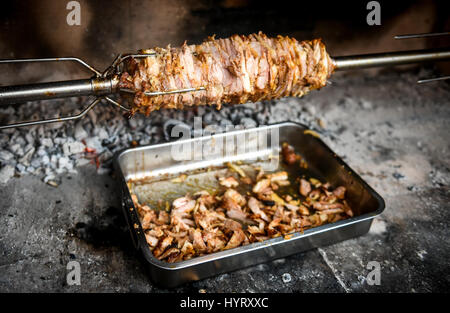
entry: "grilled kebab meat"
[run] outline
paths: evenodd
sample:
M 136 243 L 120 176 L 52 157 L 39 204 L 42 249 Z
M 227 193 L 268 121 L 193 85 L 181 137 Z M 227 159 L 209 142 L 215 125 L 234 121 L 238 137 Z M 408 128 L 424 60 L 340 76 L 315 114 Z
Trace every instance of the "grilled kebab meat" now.
M 334 68 L 333 63 L 320 39 L 300 42 L 293 38 L 280 36 L 272 39 L 261 33 L 244 36 L 235 35 L 229 38 L 221 39 L 210 37 L 199 45 L 187 45 L 186 41 L 180 48 L 158 48 L 142 50 L 141 53 L 156 53 L 156 55 L 140 59 L 131 58 L 126 62 L 124 71 L 121 75 L 119 87 L 135 92 L 131 103 L 132 113 L 139 112 L 148 115 L 152 111 L 164 108 L 181 109 L 185 106 L 208 105 L 216 105 L 219 109 L 223 103 L 237 104 L 293 96 L 302 96 L 311 90 L 324 87 Z M 169 91 L 204 87 L 204 90 L 183 93 L 152 96 L 145 95 L 144 92 Z
M 342 186 L 332 189 L 328 183 L 323 184 L 317 179 L 300 179 L 298 194 L 281 195 L 279 188 L 290 185 L 287 172 L 267 173 L 260 169 L 252 185 L 251 192 L 240 194 L 238 187 L 248 185 L 248 176 L 244 177 L 239 175 L 220 177 L 218 182 L 223 190 L 215 195 L 205 190 L 176 199 L 172 203 L 168 211 L 153 209 L 146 205 L 139 203 L 137 196 L 133 194 L 132 198 L 139 214 L 148 245 L 156 258 L 171 263 L 189 259 L 198 256 L 261 241 L 280 236 L 284 236 L 310 228 L 338 221 L 353 216 L 353 212 L 346 200 L 346 188 Z

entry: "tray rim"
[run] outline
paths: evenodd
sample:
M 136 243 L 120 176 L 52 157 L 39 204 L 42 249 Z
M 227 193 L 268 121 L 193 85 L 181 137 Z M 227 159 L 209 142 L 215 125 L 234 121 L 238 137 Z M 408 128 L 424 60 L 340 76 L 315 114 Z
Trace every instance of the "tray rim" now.
M 170 263 L 159 260 L 153 255 L 148 247 L 137 211 L 131 200 L 131 195 L 124 174 L 120 165 L 120 160 L 122 156 L 128 153 L 155 148 L 170 146 L 176 143 L 183 143 L 194 142 L 200 140 L 206 140 L 210 138 L 254 131 L 257 129 L 264 129 L 279 128 L 287 126 L 310 130 L 306 125 L 297 122 L 289 121 L 284 121 L 255 127 L 193 138 L 175 140 L 163 143 L 153 144 L 132 148 L 126 148 L 116 152 L 113 160 L 115 171 L 119 173 L 120 179 L 124 190 L 133 210 L 130 212 L 133 216 L 134 221 L 137 221 L 138 227 L 133 228 L 129 224 L 130 232 L 135 232 L 138 241 L 134 246 L 142 251 L 146 259 L 150 264 L 163 270 L 175 271 L 226 258 L 256 250 L 262 249 L 287 242 L 301 239 L 334 229 L 341 228 L 368 220 L 373 219 L 381 214 L 385 208 L 385 201 L 378 193 L 319 137 L 311 136 L 337 160 L 339 164 L 345 168 L 350 174 L 360 181 L 363 186 L 378 203 L 377 209 L 372 212 L 367 213 L 351 218 L 305 230 L 303 233 L 297 232 L 290 234 L 289 240 L 283 236 L 230 249 L 213 253 L 174 263 Z

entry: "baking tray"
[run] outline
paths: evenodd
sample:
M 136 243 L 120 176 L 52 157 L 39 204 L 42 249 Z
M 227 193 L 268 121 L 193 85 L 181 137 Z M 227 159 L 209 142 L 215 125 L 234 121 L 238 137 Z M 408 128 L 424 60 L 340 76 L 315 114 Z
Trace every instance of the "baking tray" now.
M 186 282 L 198 280 L 211 276 L 265 262 L 317 247 L 325 246 L 362 235 L 368 232 L 373 219 L 383 211 L 385 206 L 384 200 L 322 141 L 303 125 L 291 122 L 282 123 L 188 139 L 183 139 L 172 142 L 127 149 L 116 154 L 114 161 L 116 172 L 121 183 L 122 206 L 135 247 L 141 250 L 149 266 L 151 279 L 157 284 L 167 287 L 174 287 Z M 333 186 L 345 186 L 347 190 L 347 200 L 354 213 L 354 217 L 306 230 L 302 233 L 295 233 L 291 236 L 280 237 L 227 250 L 201 256 L 175 263 L 170 263 L 156 259 L 148 247 L 137 212 L 131 199 L 130 188 L 136 188 L 132 192 L 145 201 L 164 200 L 167 196 L 157 188 L 142 185 L 138 188 L 126 182 L 146 179 L 157 181 L 161 177 L 171 177 L 188 172 L 194 172 L 202 168 L 220 166 L 226 162 L 239 160 L 247 163 L 258 162 L 272 167 L 284 141 L 295 147 L 296 152 L 307 162 L 310 175 L 328 182 Z M 163 188 L 172 189 L 173 193 L 182 195 L 187 184 L 168 185 Z M 203 152 L 201 160 L 199 156 L 199 150 Z M 247 145 L 244 150 L 242 138 Z

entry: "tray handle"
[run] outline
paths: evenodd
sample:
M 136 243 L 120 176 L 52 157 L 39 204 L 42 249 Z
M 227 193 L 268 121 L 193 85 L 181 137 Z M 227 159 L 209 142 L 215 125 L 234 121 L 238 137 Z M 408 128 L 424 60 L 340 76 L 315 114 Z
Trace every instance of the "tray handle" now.
M 141 248 L 139 243 L 140 243 L 135 225 L 140 225 L 136 222 L 132 223 L 135 218 L 133 218 L 133 213 L 136 209 L 130 197 L 128 190 L 123 187 L 122 185 L 122 207 L 126 222 L 127 222 L 128 227 L 134 247 L 137 249 Z M 137 228 L 140 229 L 140 227 Z

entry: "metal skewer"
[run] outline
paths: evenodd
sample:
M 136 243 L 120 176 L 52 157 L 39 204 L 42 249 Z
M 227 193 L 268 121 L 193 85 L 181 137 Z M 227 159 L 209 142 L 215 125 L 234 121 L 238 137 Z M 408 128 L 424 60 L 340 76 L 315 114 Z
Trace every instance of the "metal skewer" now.
M 422 79 L 417 81 L 417 83 L 421 84 L 426 83 L 432 82 L 445 80 L 449 80 L 450 78 L 450 76 L 441 76 L 443 77 L 438 77 L 426 79 Z
M 10 124 L 0 126 L 0 130 L 9 128 L 36 125 L 80 119 L 100 102 L 104 100 L 125 111 L 130 110 L 108 96 L 122 92 L 129 93 L 135 93 L 131 90 L 119 88 L 119 76 L 121 72 L 120 67 L 125 60 L 132 58 L 144 58 L 157 56 L 155 52 L 150 51 L 146 53 L 119 55 L 105 71 L 101 73 L 81 59 L 72 57 L 60 58 L 5 60 L 0 60 L 0 64 L 32 62 L 46 62 L 71 61 L 79 63 L 94 73 L 92 78 L 87 79 L 64 81 L 0 87 L 0 106 L 29 101 L 42 100 L 79 96 L 93 96 L 97 98 L 79 113 L 74 115 L 58 118 Z M 404 64 L 450 60 L 450 48 L 441 48 L 443 49 L 421 50 L 383 53 L 335 57 L 333 61 L 337 71 L 359 69 L 372 67 L 391 66 Z M 147 91 L 143 93 L 148 96 L 157 96 L 180 93 L 195 92 L 205 90 L 205 86 L 166 91 Z
M 413 34 L 397 35 L 393 37 L 396 39 L 411 39 L 426 38 L 433 37 L 450 36 L 450 32 L 436 32 L 434 33 L 425 33 Z M 428 83 L 430 82 L 441 81 L 450 79 L 450 76 L 444 76 L 442 77 L 438 77 L 426 79 L 421 79 L 416 82 L 419 84 Z
M 450 34 L 450 32 L 436 32 L 434 33 L 428 33 L 410 34 L 398 35 L 394 36 L 394 39 L 412 39 L 423 38 L 432 37 L 445 36 L 449 36 Z
M 347 70 L 360 69 L 374 67 L 392 66 L 399 65 L 417 63 L 440 61 L 450 59 L 450 48 L 439 48 L 441 49 L 420 50 L 393 52 L 375 54 L 355 55 L 338 57 L 334 58 L 336 70 Z

